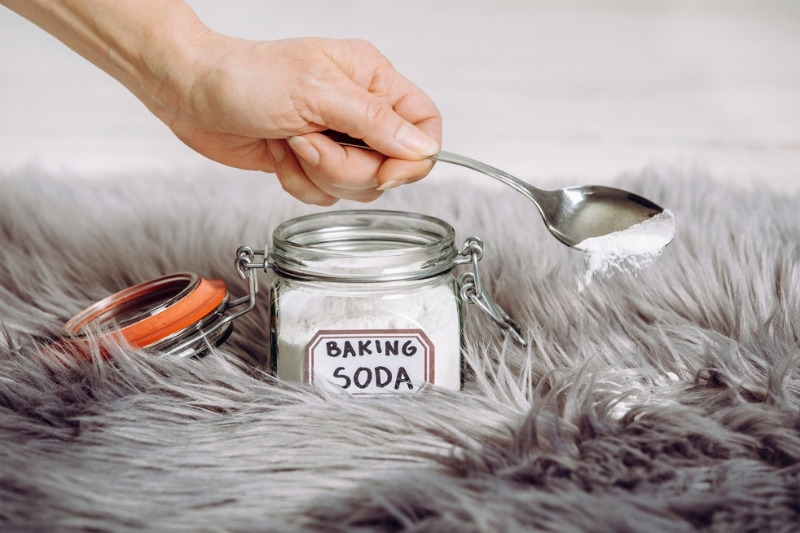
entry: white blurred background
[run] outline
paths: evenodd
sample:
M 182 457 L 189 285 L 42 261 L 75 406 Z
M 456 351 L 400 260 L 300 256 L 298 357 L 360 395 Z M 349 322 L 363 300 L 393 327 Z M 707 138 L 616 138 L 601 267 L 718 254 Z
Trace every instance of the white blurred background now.
M 483 160 L 532 182 L 609 183 L 622 173 L 637 172 L 651 165 L 702 170 L 726 185 L 768 184 L 785 193 L 800 191 L 800 0 L 566 0 L 536 1 L 404 0 L 400 2 L 357 0 L 189 0 L 202 19 L 215 30 L 257 40 L 299 36 L 358 37 L 372 41 L 407 76 L 433 96 L 444 116 L 444 149 Z M 101 178 L 112 172 L 181 169 L 196 173 L 215 165 L 185 147 L 125 89 L 44 32 L 0 6 L 0 169 L 7 171 L 33 164 L 50 170 Z

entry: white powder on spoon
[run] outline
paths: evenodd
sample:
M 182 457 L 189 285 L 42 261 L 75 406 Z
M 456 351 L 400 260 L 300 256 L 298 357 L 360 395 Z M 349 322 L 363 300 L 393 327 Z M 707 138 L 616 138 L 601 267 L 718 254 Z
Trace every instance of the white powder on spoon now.
M 579 287 L 581 291 L 588 286 L 595 275 L 609 275 L 616 271 L 633 272 L 649 265 L 662 253 L 663 249 L 674 237 L 676 226 L 674 215 L 668 209 L 625 230 L 586 239 L 574 247 L 587 253 L 587 271 Z

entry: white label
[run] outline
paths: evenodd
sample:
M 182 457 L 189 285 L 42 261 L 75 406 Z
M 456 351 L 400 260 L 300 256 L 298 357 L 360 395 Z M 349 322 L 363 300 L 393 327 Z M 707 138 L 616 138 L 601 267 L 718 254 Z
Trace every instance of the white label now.
M 434 383 L 434 345 L 421 329 L 402 329 L 398 330 L 319 330 L 306 347 L 305 381 L 312 384 L 325 382 L 340 387 L 349 392 L 355 393 L 418 392 L 425 383 Z

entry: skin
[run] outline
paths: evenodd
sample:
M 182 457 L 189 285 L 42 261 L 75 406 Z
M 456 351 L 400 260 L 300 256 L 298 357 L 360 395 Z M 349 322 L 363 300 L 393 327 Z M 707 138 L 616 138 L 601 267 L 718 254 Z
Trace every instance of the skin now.
M 366 40 L 306 38 L 266 41 L 245 40 L 218 34 L 203 24 L 183 0 L 0 0 L 4 5 L 44 29 L 123 84 L 184 143 L 209 159 L 237 168 L 275 173 L 286 191 L 306 203 L 330 205 L 341 199 L 371 202 L 385 190 L 424 178 L 434 164 L 425 158 L 438 152 L 441 140 L 441 115 L 427 95 L 395 70 L 387 58 Z M 318 132 L 333 129 L 363 140 L 379 152 L 342 147 Z

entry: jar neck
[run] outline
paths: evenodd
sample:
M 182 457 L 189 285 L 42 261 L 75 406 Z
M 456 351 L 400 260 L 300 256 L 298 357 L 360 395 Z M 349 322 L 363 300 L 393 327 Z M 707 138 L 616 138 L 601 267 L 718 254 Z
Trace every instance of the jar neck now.
M 454 229 L 442 220 L 424 215 L 403 212 L 371 210 L 352 210 L 316 214 L 292 219 L 278 226 L 273 233 L 273 242 L 269 252 L 270 265 L 281 276 L 303 280 L 320 280 L 337 282 L 366 283 L 424 279 L 447 273 L 453 269 L 457 255 Z

